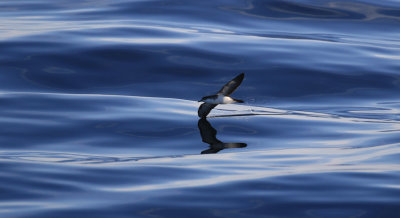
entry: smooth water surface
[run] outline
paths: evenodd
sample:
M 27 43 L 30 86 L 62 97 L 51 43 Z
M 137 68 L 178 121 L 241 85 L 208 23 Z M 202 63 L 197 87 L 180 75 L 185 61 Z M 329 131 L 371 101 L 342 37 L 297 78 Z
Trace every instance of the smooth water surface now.
M 9 217 L 299 217 L 398 217 L 400 210 L 400 4 L 396 1 L 318 1 L 298 0 L 286 1 L 232 0 L 228 1 L 88 0 L 84 1 L 8 0 L 0 1 L 0 193 L 0 217 Z M 198 101 L 202 96 L 214 94 L 221 86 L 241 72 L 246 73 L 245 80 L 232 96 L 245 100 L 244 104 L 217 106 L 206 120 L 197 118 Z

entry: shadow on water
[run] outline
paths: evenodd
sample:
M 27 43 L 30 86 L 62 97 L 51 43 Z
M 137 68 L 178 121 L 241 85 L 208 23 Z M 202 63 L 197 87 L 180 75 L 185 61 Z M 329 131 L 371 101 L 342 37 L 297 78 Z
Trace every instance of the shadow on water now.
M 208 122 L 206 118 L 200 118 L 198 122 L 198 126 L 203 143 L 204 142 L 210 145 L 208 149 L 201 152 L 201 154 L 207 154 L 216 153 L 224 149 L 231 148 L 243 148 L 247 146 L 247 144 L 245 143 L 225 143 L 217 139 L 216 136 L 217 132 L 215 128 L 213 128 L 211 124 Z

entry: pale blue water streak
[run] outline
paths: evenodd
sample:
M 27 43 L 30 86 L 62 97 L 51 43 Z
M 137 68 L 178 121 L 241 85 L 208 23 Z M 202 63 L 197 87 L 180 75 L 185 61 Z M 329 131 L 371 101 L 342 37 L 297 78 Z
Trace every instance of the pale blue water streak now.
M 54 1 L 39 0 L 35 1 L 0 1 L 0 135 L 0 217 L 396 217 L 399 213 L 400 103 L 398 99 L 400 63 L 400 4 L 396 1 L 244 1 L 144 1 L 122 0 Z M 197 114 L 198 100 L 219 90 L 222 85 L 241 72 L 246 72 L 245 81 L 232 96 L 245 100 L 246 104 L 218 106 L 207 120 L 199 120 Z M 226 148 L 220 143 L 208 144 L 199 132 L 216 133 L 216 138 L 232 148 Z

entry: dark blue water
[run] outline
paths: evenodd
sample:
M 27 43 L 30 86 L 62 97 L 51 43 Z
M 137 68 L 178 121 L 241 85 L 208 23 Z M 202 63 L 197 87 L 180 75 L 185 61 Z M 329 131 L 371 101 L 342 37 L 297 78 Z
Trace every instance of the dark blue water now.
M 3 0 L 0 4 L 0 216 L 41 218 L 68 217 L 380 217 L 399 217 L 400 210 L 400 3 L 394 0 L 380 1 L 365 0 L 337 1 L 301 0 L 283 1 L 235 0 L 224 1 L 92 0 L 79 1 L 21 0 Z M 221 86 L 241 72 L 246 73 L 245 80 L 232 96 L 245 100 L 245 104 L 217 106 L 205 121 L 197 118 L 198 101 L 202 96 L 214 94 Z M 218 140 L 232 146 L 204 143 L 200 132 L 214 132 Z

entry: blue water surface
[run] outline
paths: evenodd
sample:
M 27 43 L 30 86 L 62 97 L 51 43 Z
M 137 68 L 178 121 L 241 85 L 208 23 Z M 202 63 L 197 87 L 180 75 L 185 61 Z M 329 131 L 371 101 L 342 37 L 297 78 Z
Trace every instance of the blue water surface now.
M 400 210 L 400 2 L 393 0 L 378 1 L 366 0 L 334 1 L 310 0 L 231 0 L 209 1 L 149 0 L 31 0 L 2 0 L 0 8 L 0 217 L 54 218 L 59 217 L 322 217 L 399 217 Z M 245 100 L 244 104 L 217 106 L 206 120 L 197 118 L 198 100 L 203 96 L 214 94 L 228 81 L 243 71 L 246 79 L 232 96 Z M 215 136 L 213 143 L 206 139 L 206 134 Z

